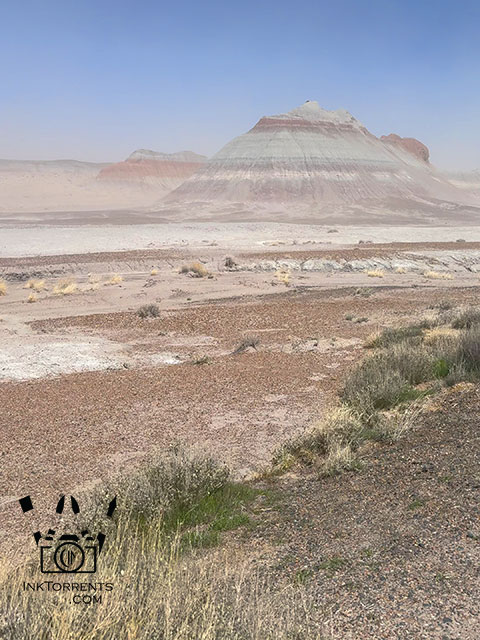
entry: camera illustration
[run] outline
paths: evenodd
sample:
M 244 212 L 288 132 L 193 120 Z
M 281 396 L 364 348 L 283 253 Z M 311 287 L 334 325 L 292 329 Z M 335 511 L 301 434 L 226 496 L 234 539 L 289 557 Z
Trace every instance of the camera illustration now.
M 86 532 L 80 537 L 74 534 L 64 534 L 55 539 L 53 534 L 56 532 L 50 530 L 46 536 L 40 539 L 39 547 L 40 553 L 40 568 L 42 573 L 92 573 L 96 572 L 97 562 L 98 542 Z
M 102 531 L 93 536 L 87 529 L 81 531 L 80 535 L 70 533 L 56 534 L 55 530 L 49 529 L 46 535 L 42 535 L 40 531 L 36 531 L 33 535 L 40 552 L 40 569 L 42 573 L 95 573 L 97 568 L 97 559 L 104 545 L 106 536 Z M 33 505 L 29 495 L 19 500 L 23 513 L 33 511 Z M 106 516 L 111 519 L 116 508 L 116 496 L 109 503 Z M 75 516 L 79 514 L 80 508 L 75 498 L 70 496 L 71 510 Z M 56 514 L 62 514 L 65 506 L 65 496 L 61 496 L 56 509 Z

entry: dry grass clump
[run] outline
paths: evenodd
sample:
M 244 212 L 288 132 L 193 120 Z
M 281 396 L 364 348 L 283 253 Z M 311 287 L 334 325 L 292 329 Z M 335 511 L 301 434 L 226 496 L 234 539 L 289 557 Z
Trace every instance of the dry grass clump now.
M 78 285 L 75 280 L 70 278 L 60 280 L 54 287 L 52 292 L 56 295 L 70 295 L 78 291 Z
M 89 605 L 75 604 L 67 593 L 33 593 L 23 590 L 23 582 L 45 582 L 45 575 L 26 569 L 10 572 L 2 581 L 0 636 L 9 640 L 53 639 L 58 640 L 151 640 L 157 639 L 180 640 L 291 640 L 308 640 L 321 637 L 319 615 L 316 611 L 315 600 L 293 584 L 278 584 L 280 580 L 266 577 L 252 567 L 252 562 L 229 550 L 209 550 L 200 554 L 194 549 L 186 556 L 180 540 L 167 541 L 159 525 L 150 524 L 146 531 L 131 528 L 126 522 L 120 521 L 114 538 L 99 558 L 99 569 L 92 580 L 76 578 L 76 582 L 112 583 L 114 587 L 112 592 L 96 592 L 102 601 Z
M 153 268 L 150 273 L 151 276 L 155 276 L 158 275 L 158 269 L 154 268 Z
M 245 352 L 247 350 L 252 348 L 256 350 L 260 342 L 260 338 L 255 335 L 249 335 L 244 338 L 236 348 L 233 353 L 238 354 Z
M 385 275 L 383 270 L 377 269 L 371 269 L 373 270 L 368 270 L 364 273 L 366 273 L 368 277 L 374 277 L 383 278 L 384 276 Z
M 424 344 L 429 345 L 434 345 L 445 339 L 454 338 L 459 334 L 456 330 L 449 327 L 436 327 L 424 330 L 423 339 Z
M 354 453 L 363 439 L 364 427 L 358 415 L 346 406 L 341 406 L 332 410 L 318 423 L 301 435 L 288 441 L 274 456 L 273 462 L 274 466 L 285 466 L 287 460 L 291 461 L 297 459 L 307 464 L 315 463 L 319 469 L 320 473 L 328 475 L 339 472 L 343 469 L 353 468 L 355 458 Z
M 453 279 L 453 275 L 447 272 L 426 271 L 426 272 L 422 273 L 425 278 L 434 279 L 444 279 L 451 280 Z
M 24 583 L 45 583 L 45 575 L 40 573 L 36 556 L 27 566 L 9 570 L 4 566 L 0 574 L 0 637 L 15 640 L 48 638 L 58 640 L 151 640 L 157 637 L 172 640 L 263 640 L 270 638 L 306 640 L 319 636 L 319 623 L 314 601 L 293 585 L 280 584 L 261 575 L 249 558 L 239 557 L 229 549 L 196 549 L 210 517 L 215 517 L 215 526 L 223 530 L 227 527 L 225 507 L 240 507 L 249 490 L 245 485 L 234 491 L 235 485 L 228 485 L 226 472 L 210 459 L 175 448 L 165 454 L 150 459 L 140 469 L 114 487 L 99 487 L 86 506 L 82 500 L 82 513 L 92 513 L 89 507 L 98 506 L 94 518 L 77 524 L 77 529 L 87 524 L 95 533 L 114 489 L 117 493 L 118 507 L 114 523 L 101 525 L 107 536 L 94 579 L 76 574 L 74 582 L 113 583 L 113 591 L 78 592 L 80 596 L 101 596 L 100 600 L 90 606 L 73 603 L 72 592 L 32 593 L 24 589 Z M 57 583 L 70 582 L 68 576 L 56 575 L 50 578 Z M 188 538 L 182 533 L 186 525 L 192 527 Z
M 103 284 L 108 285 L 115 285 L 119 284 L 123 282 L 123 278 L 124 277 L 119 274 L 114 274 Z
M 45 280 L 37 279 L 29 279 L 24 286 L 24 288 L 28 289 L 32 289 L 37 292 L 43 291 L 46 287 L 46 285 Z
M 395 269 L 395 273 L 400 274 L 404 274 L 406 273 L 406 269 L 403 267 L 399 266 Z
M 180 270 L 180 273 L 187 274 L 193 277 L 203 278 L 209 275 L 207 268 L 202 263 L 198 262 L 194 262 L 188 265 L 183 265 Z
M 419 325 L 410 325 L 405 327 L 393 328 L 387 328 L 368 337 L 364 346 L 370 348 L 386 347 L 393 344 L 399 343 L 405 340 L 422 336 L 424 329 L 423 323 Z
M 160 310 L 157 304 L 148 304 L 140 307 L 137 311 L 137 315 L 141 318 L 156 318 L 160 316 Z
M 364 342 L 364 348 L 368 349 L 375 348 L 376 348 L 378 344 L 381 339 L 381 335 L 382 335 L 380 331 L 376 331 L 367 336 L 367 337 Z
M 422 411 L 422 405 L 414 402 L 404 410 L 402 411 L 397 409 L 386 412 L 378 413 L 373 424 L 373 430 L 372 434 L 375 439 L 389 441 L 393 442 L 401 438 L 415 427 Z
M 275 275 L 278 281 L 286 286 L 290 286 L 290 271 L 287 269 L 280 269 L 275 272 Z
M 38 301 L 38 299 L 34 292 L 30 293 L 27 299 L 27 303 L 34 303 Z
M 6 295 L 7 291 L 7 285 L 5 281 L 4 280 L 0 280 L 0 296 L 2 296 Z

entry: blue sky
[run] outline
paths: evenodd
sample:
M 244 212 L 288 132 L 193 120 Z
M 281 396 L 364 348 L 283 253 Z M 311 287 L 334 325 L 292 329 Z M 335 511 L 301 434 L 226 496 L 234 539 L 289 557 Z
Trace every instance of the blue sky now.
M 312 98 L 328 109 L 346 108 L 376 135 L 393 132 L 418 138 L 430 146 L 432 161 L 440 167 L 480 168 L 480 3 L 476 0 L 298 0 L 278 1 L 184 0 L 165 2 L 158 0 L 0 0 L 0 157 L 41 159 L 72 158 L 97 161 L 122 159 L 135 149 L 142 147 L 169 152 L 187 149 L 211 155 L 233 137 L 246 131 L 263 115 L 284 112 Z

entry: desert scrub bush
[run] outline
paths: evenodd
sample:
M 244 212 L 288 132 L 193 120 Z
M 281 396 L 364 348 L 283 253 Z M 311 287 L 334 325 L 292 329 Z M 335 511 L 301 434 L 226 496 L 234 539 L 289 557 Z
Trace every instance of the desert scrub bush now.
M 458 362 L 452 364 L 449 368 L 448 372 L 444 379 L 444 382 L 447 387 L 452 387 L 459 383 L 469 381 L 473 381 L 476 377 L 468 370 L 463 362 Z
M 197 365 L 209 365 L 213 363 L 212 359 L 208 356 L 204 355 L 192 361 L 192 364 Z
M 52 292 L 56 295 L 70 295 L 78 291 L 78 286 L 75 280 L 71 278 L 67 278 L 65 279 L 61 279 L 54 287 Z
M 46 285 L 45 280 L 37 279 L 29 279 L 24 286 L 24 288 L 28 289 L 32 289 L 34 291 L 38 292 L 43 291 L 46 287 Z
M 180 273 L 192 275 L 190 276 L 194 277 L 202 278 L 209 275 L 207 268 L 202 263 L 198 262 L 194 262 L 188 265 L 183 265 L 180 270 Z
M 449 280 L 453 279 L 453 275 L 447 272 L 438 272 L 430 270 L 431 271 L 425 271 L 423 274 L 424 277 L 430 279 L 445 279 Z
M 27 303 L 34 303 L 38 301 L 38 299 L 34 292 L 30 293 L 27 299 Z
M 136 313 L 139 317 L 143 319 L 148 318 L 156 318 L 160 316 L 160 310 L 157 304 L 148 304 L 142 306 L 138 309 Z
M 235 349 L 233 353 L 238 354 L 245 352 L 247 349 L 252 348 L 256 350 L 260 342 L 260 338 L 255 335 L 250 335 L 245 337 Z
M 370 297 L 374 292 L 372 288 L 364 287 L 360 287 L 355 290 L 354 295 L 354 296 L 365 297 Z
M 158 269 L 154 268 L 153 268 L 150 273 L 151 276 L 155 276 L 158 275 Z
M 228 256 L 225 259 L 224 263 L 224 267 L 228 270 L 232 270 L 236 269 L 237 265 L 237 264 L 232 257 Z
M 220 465 L 211 457 L 195 451 L 189 450 L 179 445 L 175 445 L 163 452 L 154 452 L 147 457 L 139 470 L 129 476 L 123 481 L 119 480 L 117 488 L 111 488 L 110 491 L 123 495 L 131 517 L 142 522 L 146 522 L 155 517 L 161 517 L 164 523 L 181 521 L 182 517 L 200 500 L 225 486 L 229 477 L 228 469 L 224 466 Z
M 404 274 L 406 273 L 406 269 L 403 267 L 399 266 L 395 268 L 395 273 L 400 274 Z
M 373 270 L 368 270 L 364 273 L 366 273 L 368 277 L 374 277 L 383 278 L 384 276 L 385 275 L 383 270 L 377 269 L 371 269 Z
M 355 368 L 347 378 L 343 389 L 342 398 L 344 402 L 358 412 L 368 417 L 372 415 L 378 410 L 388 409 L 402 402 L 413 399 L 422 394 L 413 388 L 420 383 L 430 380 L 434 377 L 434 368 L 435 356 L 429 350 L 418 345 L 402 342 L 391 346 L 367 358 Z
M 4 280 L 0 280 L 0 296 L 2 296 L 6 295 L 7 291 L 7 285 L 5 281 Z
M 473 307 L 462 310 L 452 321 L 451 325 L 453 329 L 469 329 L 476 326 L 480 325 L 480 309 Z
M 441 301 L 432 307 L 440 311 L 447 311 L 451 310 L 454 306 L 454 304 L 448 300 L 443 300 Z

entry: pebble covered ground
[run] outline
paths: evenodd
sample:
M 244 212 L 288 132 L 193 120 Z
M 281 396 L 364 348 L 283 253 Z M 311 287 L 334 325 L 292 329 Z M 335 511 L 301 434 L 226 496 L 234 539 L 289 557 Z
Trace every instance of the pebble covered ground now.
M 268 542 L 268 551 L 261 560 L 280 578 L 287 575 L 315 601 L 333 638 L 352 639 L 478 640 L 480 632 L 480 387 L 464 384 L 440 394 L 431 411 L 422 415 L 413 431 L 396 443 L 371 445 L 362 453 L 363 467 L 359 472 L 347 472 L 335 477 L 319 478 L 310 468 L 301 468 L 263 486 L 273 488 L 278 498 L 275 508 L 266 510 L 256 530 L 256 544 Z

